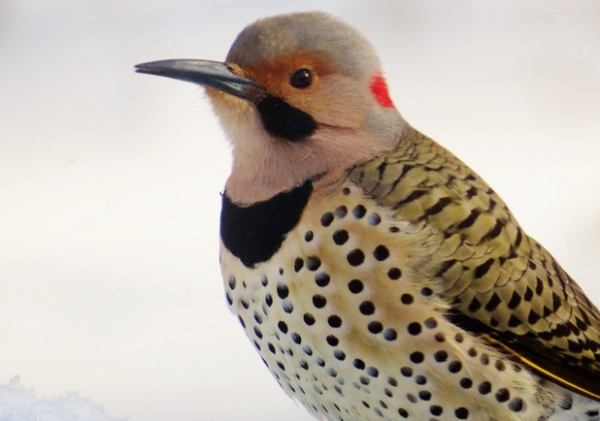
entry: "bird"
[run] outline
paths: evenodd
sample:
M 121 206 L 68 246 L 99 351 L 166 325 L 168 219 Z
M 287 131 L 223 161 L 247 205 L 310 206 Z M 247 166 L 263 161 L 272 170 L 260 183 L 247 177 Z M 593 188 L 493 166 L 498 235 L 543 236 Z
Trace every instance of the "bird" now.
M 223 62 L 192 59 L 161 60 L 136 65 L 137 72 L 182 80 L 202 86 L 232 148 L 232 168 L 221 197 L 220 262 L 227 305 L 281 388 L 318 419 L 334 421 L 409 420 L 600 420 L 600 311 L 544 247 L 525 233 L 503 200 L 477 173 L 439 144 L 412 127 L 396 110 L 376 50 L 356 28 L 329 14 L 320 11 L 290 13 L 260 19 L 240 31 Z

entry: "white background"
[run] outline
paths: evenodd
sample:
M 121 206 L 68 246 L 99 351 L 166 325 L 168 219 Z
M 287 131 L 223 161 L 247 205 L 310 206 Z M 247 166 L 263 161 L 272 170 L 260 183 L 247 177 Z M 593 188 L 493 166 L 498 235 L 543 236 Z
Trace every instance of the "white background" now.
M 266 1 L 255 2 L 167 0 L 0 0 L 0 385 L 17 375 L 42 398 L 53 398 L 73 390 L 103 406 L 109 415 L 137 421 L 243 420 L 248 421 L 309 421 L 309 416 L 280 391 L 225 306 L 218 265 L 218 217 L 221 191 L 230 166 L 228 147 L 200 89 L 186 83 L 133 73 L 135 63 L 168 58 L 223 59 L 237 33 L 255 18 L 304 8 L 328 10 L 360 28 L 380 52 L 394 101 L 407 120 L 454 152 L 484 177 L 507 202 L 525 229 L 550 249 L 596 303 L 600 303 L 599 275 L 600 241 L 600 5 L 596 0 L 565 1 L 547 0 L 484 2 L 463 0 L 379 1 Z

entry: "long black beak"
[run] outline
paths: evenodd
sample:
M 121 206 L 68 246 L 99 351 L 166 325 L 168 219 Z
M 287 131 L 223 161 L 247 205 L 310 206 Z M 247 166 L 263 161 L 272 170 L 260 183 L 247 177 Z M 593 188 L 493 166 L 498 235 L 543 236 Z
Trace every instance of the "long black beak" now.
M 205 60 L 185 59 L 175 59 L 173 60 L 164 60 L 144 63 L 134 66 L 137 72 L 167 77 L 190 82 L 214 88 L 235 96 L 255 102 L 262 93 L 265 90 L 253 80 L 236 75 L 226 63 Z

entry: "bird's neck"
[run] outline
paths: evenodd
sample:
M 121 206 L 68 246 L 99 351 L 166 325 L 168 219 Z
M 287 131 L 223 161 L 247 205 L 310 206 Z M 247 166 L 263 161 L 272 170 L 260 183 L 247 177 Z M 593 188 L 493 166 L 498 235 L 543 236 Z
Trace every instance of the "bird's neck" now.
M 240 205 L 248 205 L 267 200 L 276 195 L 299 186 L 308 180 L 314 181 L 316 191 L 331 189 L 345 179 L 348 170 L 358 164 L 394 148 L 402 135 L 402 129 L 393 135 L 393 139 L 386 139 L 362 130 L 355 131 L 329 127 L 321 127 L 318 133 L 310 138 L 296 142 L 274 139 L 263 143 L 260 153 L 256 153 L 256 148 L 237 148 L 233 161 L 232 172 L 226 184 L 226 189 L 229 199 Z M 252 142 L 252 138 L 245 141 Z

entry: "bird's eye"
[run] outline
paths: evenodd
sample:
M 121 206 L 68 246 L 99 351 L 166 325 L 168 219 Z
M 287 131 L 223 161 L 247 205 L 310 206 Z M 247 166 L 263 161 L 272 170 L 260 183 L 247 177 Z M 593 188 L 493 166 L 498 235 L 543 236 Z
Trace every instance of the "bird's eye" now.
M 305 68 L 303 68 L 294 72 L 290 79 L 290 85 L 296 88 L 303 89 L 309 87 L 311 84 L 313 79 L 311 71 Z

